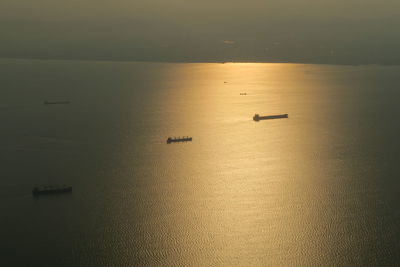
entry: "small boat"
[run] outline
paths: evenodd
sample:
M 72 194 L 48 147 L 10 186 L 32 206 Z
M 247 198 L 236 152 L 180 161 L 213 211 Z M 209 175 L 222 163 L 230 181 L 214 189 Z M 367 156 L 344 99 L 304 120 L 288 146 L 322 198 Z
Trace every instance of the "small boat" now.
M 39 188 L 40 187 L 35 187 L 32 191 L 33 196 L 45 195 L 54 194 L 66 193 L 70 193 L 72 192 L 72 188 L 71 186 L 67 186 L 63 185 L 61 186 L 47 186 Z
M 253 118 L 253 120 L 259 122 L 257 121 L 264 120 L 275 119 L 288 118 L 288 114 L 275 115 L 263 116 L 259 116 L 259 114 L 255 114 Z
M 48 105 L 63 104 L 69 104 L 72 102 L 68 101 L 44 101 L 44 105 Z
M 171 138 L 173 137 L 168 137 L 167 142 L 167 144 L 179 142 L 187 142 L 192 141 L 192 137 L 191 137 L 185 136 L 187 137 L 181 137 L 175 138 L 177 137 Z

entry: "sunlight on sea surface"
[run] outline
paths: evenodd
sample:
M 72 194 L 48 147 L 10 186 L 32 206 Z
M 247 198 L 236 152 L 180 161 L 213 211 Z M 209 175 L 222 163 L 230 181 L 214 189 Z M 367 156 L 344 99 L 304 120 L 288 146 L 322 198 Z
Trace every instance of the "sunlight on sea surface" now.
M 0 174 L 3 178 L 0 209 L 6 210 L 0 233 L 7 240 L 1 246 L 4 262 L 23 265 L 32 262 L 48 266 L 91 265 L 121 266 L 132 265 L 223 266 L 384 265 L 399 262 L 398 158 L 400 122 L 392 114 L 399 114 L 399 67 L 232 63 L 222 64 L 177 64 L 55 61 L 0 60 L 0 71 L 5 74 L 1 80 L 0 117 L 5 129 L 0 134 L 1 141 L 0 158 L 4 164 Z M 31 198 L 30 191 L 35 185 L 64 184 L 73 185 L 72 195 Z M 288 113 L 290 118 L 256 122 L 251 119 L 255 113 L 270 115 Z M 193 142 L 166 145 L 168 136 L 193 136 Z M 47 107 L 42 104 L 44 100 L 69 100 L 72 104 Z

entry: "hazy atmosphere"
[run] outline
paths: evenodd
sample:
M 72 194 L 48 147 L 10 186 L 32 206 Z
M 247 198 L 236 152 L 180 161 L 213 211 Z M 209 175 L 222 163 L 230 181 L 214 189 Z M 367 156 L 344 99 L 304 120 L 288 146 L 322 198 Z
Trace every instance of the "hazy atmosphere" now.
M 1 36 L 0 57 L 17 58 L 107 60 L 178 61 L 198 61 L 202 62 L 237 61 L 330 63 L 341 64 L 400 64 L 399 44 L 400 2 L 393 0 L 378 1 L 374 0 L 327 1 L 305 0 L 263 1 L 259 0 L 237 1 L 185 1 L 181 0 L 129 1 L 125 0 L 107 1 L 86 0 L 82 1 L 18 0 L 1 0 L 0 5 L 0 32 Z
M 400 266 L 400 121 L 397 116 L 400 112 L 400 0 L 279 0 L 216 1 L 164 0 L 0 0 L 0 265 L 8 267 L 133 266 L 237 267 L 244 266 Z

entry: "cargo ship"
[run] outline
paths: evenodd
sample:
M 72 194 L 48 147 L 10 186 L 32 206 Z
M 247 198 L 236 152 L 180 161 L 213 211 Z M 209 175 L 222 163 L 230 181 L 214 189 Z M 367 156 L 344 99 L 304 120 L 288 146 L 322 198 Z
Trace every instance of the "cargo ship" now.
M 44 101 L 44 105 L 48 105 L 63 104 L 70 104 L 70 101 Z
M 41 188 L 37 187 L 35 187 L 32 191 L 33 196 L 45 195 L 54 194 L 67 193 L 71 193 L 72 191 L 72 187 L 63 185 L 64 186 L 46 186 Z
M 253 118 L 254 121 L 267 120 L 271 119 L 275 119 L 288 118 L 288 114 L 273 115 L 265 116 L 260 116 L 259 114 L 255 114 Z
M 187 142 L 192 141 L 192 137 L 191 137 L 185 136 L 187 137 L 181 137 L 175 138 L 177 137 L 171 138 L 173 137 L 168 137 L 167 142 L 167 144 L 179 142 Z

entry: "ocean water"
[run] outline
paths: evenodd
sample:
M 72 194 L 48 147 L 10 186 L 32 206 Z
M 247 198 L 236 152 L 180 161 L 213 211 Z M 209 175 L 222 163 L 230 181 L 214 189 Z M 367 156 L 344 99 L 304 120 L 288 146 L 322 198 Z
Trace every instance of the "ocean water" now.
M 21 60 L 1 59 L 0 64 L 0 248 L 1 266 L 339 266 L 344 265 L 367 266 L 391 266 L 400 264 L 400 104 L 400 66 L 349 66 L 235 63 L 217 64 L 181 64 Z M 35 185 L 67 184 L 73 186 L 73 194 L 32 197 L 31 190 Z M 289 119 L 254 122 L 251 117 L 256 113 L 263 115 L 289 113 Z M 166 145 L 167 136 L 193 136 L 193 142 Z M 44 106 L 44 101 L 69 100 L 72 104 Z

